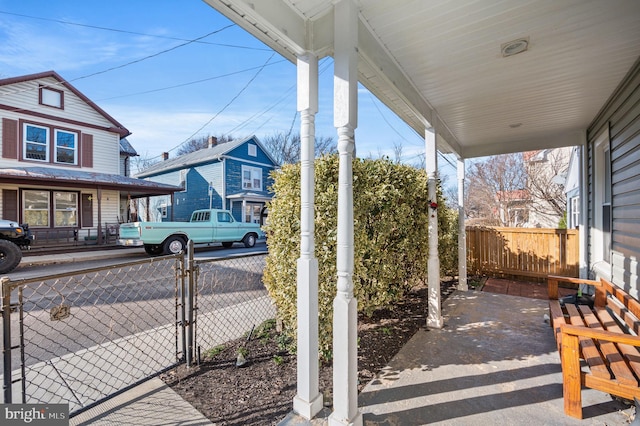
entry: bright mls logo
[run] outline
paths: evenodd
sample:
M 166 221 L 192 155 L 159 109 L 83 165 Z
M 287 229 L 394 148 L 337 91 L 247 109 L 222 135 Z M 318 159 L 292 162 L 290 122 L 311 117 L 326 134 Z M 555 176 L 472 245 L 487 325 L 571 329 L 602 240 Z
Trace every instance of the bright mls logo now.
M 20 425 L 65 426 L 69 426 L 69 408 L 68 404 L 7 404 L 2 406 L 2 416 L 0 417 L 2 425 Z

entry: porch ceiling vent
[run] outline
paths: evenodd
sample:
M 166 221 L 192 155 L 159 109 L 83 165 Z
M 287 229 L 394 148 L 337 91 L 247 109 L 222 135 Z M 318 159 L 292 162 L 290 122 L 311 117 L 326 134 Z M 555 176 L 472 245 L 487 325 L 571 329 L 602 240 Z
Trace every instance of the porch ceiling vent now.
M 501 52 L 503 57 L 507 57 L 515 55 L 523 52 L 528 50 L 529 41 L 528 37 L 507 42 L 501 45 Z

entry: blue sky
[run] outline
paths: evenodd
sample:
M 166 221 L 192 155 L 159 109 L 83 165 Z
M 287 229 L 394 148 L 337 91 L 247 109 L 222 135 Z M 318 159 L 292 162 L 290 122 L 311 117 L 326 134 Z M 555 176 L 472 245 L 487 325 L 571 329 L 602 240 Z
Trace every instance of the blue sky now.
M 0 0 L 0 79 L 51 70 L 58 73 L 132 132 L 128 139 L 142 157 L 152 159 L 167 151 L 174 155 L 177 146 L 193 137 L 222 134 L 242 137 L 254 134 L 261 138 L 288 132 L 293 123 L 295 133 L 299 130 L 299 118 L 296 114 L 296 71 L 293 65 L 200 0 L 159 0 L 152 2 L 138 0 L 82 1 Z M 416 163 L 424 149 L 424 140 L 362 87 L 359 91 L 359 120 L 356 132 L 356 149 L 359 157 L 388 155 L 394 157 L 393 145 L 403 145 L 403 162 Z M 330 57 L 320 60 L 320 110 L 316 118 L 316 136 L 337 138 L 332 116 L 333 66 Z M 440 167 L 445 174 L 452 174 L 453 168 L 440 158 Z

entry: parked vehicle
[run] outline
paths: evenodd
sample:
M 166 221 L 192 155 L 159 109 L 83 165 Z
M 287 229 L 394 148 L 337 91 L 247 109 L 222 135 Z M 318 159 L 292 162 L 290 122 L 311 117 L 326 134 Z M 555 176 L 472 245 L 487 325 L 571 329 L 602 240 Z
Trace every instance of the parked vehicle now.
M 22 258 L 22 249 L 28 249 L 34 237 L 29 230 L 27 224 L 19 224 L 13 221 L 0 219 L 0 273 L 7 273 L 13 270 L 20 262 Z
M 116 244 L 124 246 L 144 246 L 146 252 L 151 255 L 176 254 L 184 250 L 189 239 L 193 240 L 194 244 L 209 243 L 220 243 L 225 247 L 231 247 L 234 242 L 242 242 L 247 247 L 253 247 L 257 239 L 265 235 L 258 224 L 237 222 L 229 211 L 217 209 L 204 209 L 194 211 L 189 222 L 138 222 L 121 224 L 119 238 Z

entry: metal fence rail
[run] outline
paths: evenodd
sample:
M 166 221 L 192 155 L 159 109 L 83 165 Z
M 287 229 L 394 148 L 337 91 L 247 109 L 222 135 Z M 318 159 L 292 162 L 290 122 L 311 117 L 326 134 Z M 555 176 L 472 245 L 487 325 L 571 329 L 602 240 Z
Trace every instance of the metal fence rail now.
M 4 359 L 3 378 L 5 402 L 40 403 L 68 403 L 72 413 L 81 411 L 108 397 L 173 366 L 184 359 L 182 346 L 178 338 L 184 323 L 179 316 L 184 284 L 182 269 L 182 256 L 169 256 L 102 268 L 87 269 L 70 274 L 53 275 L 36 279 L 13 281 L 3 278 L 3 311 Z

